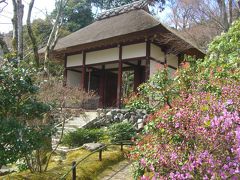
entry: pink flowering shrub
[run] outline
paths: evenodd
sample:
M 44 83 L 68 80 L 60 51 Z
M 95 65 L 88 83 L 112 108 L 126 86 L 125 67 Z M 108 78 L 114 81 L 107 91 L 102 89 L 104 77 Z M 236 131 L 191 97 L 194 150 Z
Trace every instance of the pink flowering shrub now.
M 238 51 L 240 47 L 240 37 L 239 35 L 240 21 L 237 21 L 229 31 L 210 45 L 210 53 L 203 61 L 190 63 L 188 67 L 184 67 L 178 71 L 177 77 L 170 83 L 170 87 L 175 90 L 174 94 L 168 90 L 169 103 L 164 102 L 155 112 L 148 117 L 143 133 L 135 140 L 136 146 L 131 150 L 130 157 L 133 161 L 134 175 L 135 179 L 147 180 L 152 179 L 207 179 L 240 179 L 240 73 L 239 62 L 240 52 Z M 152 91 L 154 86 L 160 87 L 159 84 L 151 83 L 145 94 L 157 94 L 157 91 Z M 224 52 L 217 44 L 222 41 L 228 49 Z M 168 89 L 164 84 L 160 84 L 164 88 Z M 226 44 L 229 42 L 235 42 L 235 44 Z M 228 41 L 233 38 L 235 41 Z
M 135 164 L 135 169 L 152 172 L 153 179 L 156 178 L 165 179 L 169 178 L 174 179 L 223 179 L 232 178 L 238 179 L 240 171 L 240 118 L 239 113 L 240 101 L 238 96 L 240 95 L 240 84 L 235 84 L 222 87 L 222 94 L 220 98 L 209 93 L 203 92 L 194 92 L 186 98 L 186 94 L 181 94 L 180 98 L 173 102 L 173 108 L 165 108 L 161 109 L 148 119 L 148 123 L 145 128 L 145 132 L 137 142 L 137 147 L 131 152 L 131 158 L 139 160 Z M 145 175 L 142 179 L 146 179 Z

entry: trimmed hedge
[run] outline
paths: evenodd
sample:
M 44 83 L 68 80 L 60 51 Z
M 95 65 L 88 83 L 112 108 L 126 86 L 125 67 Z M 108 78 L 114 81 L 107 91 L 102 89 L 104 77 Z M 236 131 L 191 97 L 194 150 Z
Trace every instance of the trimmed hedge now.
M 104 131 L 101 129 L 84 129 L 80 128 L 76 131 L 67 133 L 68 134 L 64 135 L 62 142 L 62 144 L 72 147 L 77 147 L 81 146 L 86 143 L 98 142 L 103 136 L 104 135 Z
M 116 143 L 120 141 L 129 140 L 131 140 L 131 138 L 136 136 L 136 131 L 132 124 L 127 122 L 123 122 L 119 123 L 116 123 L 110 126 L 108 130 L 109 137 L 111 141 L 111 142 Z

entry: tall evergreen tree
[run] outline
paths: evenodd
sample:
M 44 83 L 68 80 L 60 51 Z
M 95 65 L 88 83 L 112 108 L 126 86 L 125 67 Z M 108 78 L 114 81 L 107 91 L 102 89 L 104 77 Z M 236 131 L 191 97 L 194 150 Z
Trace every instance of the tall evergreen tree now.
M 79 29 L 88 25 L 92 22 L 94 18 L 93 17 L 91 2 L 92 1 L 86 0 L 69 0 L 63 11 L 63 22 L 62 26 L 66 28 L 68 31 L 73 32 Z M 51 16 L 56 16 L 57 9 L 56 11 L 56 9 L 52 12 Z

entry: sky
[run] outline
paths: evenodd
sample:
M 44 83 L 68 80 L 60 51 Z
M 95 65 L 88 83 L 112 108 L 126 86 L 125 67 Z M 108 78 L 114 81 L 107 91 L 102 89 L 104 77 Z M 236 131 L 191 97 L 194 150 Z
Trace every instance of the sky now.
M 0 5 L 0 32 L 2 33 L 6 33 L 13 29 L 12 28 L 11 20 L 13 16 L 13 13 L 12 0 L 6 0 L 8 4 L 5 8 L 4 6 L 6 5 L 3 3 L 1 3 Z M 32 19 L 41 18 L 45 18 L 46 13 L 50 13 L 54 8 L 55 4 L 55 0 L 35 0 L 34 7 L 32 11 Z M 28 8 L 30 0 L 22 0 L 24 5 L 24 14 L 23 23 L 26 24 L 27 15 L 28 11 Z M 4 7 L 3 11 L 1 11 L 1 9 Z

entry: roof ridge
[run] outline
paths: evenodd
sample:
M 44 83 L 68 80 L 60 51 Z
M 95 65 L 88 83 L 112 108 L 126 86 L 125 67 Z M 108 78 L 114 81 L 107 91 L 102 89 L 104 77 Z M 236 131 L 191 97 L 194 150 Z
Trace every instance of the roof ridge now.
M 123 5 L 123 6 L 118 7 L 110 9 L 107 10 L 99 14 L 96 19 L 99 20 L 105 19 L 110 17 L 115 16 L 132 11 L 133 10 L 137 10 L 141 9 L 146 10 L 148 5 L 148 1 L 146 0 L 138 0 L 140 1 L 135 1 L 131 3 Z

